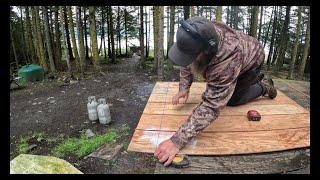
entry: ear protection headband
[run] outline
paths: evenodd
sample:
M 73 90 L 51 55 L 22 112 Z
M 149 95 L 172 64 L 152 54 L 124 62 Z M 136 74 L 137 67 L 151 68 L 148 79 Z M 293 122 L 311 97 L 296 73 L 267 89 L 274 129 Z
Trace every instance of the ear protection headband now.
M 187 32 L 195 39 L 200 41 L 201 43 L 205 45 L 206 48 L 208 48 L 208 54 L 215 54 L 217 50 L 217 45 L 218 43 L 216 39 L 212 38 L 209 39 L 209 40 L 202 37 L 194 27 L 186 21 L 184 20 L 185 21 L 181 21 L 181 27 Z

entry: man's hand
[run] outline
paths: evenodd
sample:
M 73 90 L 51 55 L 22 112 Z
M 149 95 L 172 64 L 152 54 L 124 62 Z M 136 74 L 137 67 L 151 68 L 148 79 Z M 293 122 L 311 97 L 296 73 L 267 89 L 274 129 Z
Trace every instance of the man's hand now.
M 184 103 L 186 103 L 189 95 L 190 94 L 186 91 L 180 91 L 182 92 L 178 92 L 172 99 L 172 103 L 173 105 L 177 105 L 179 103 L 179 99 L 181 98 L 185 98 Z
M 159 144 L 159 145 L 154 154 L 154 156 L 158 158 L 161 163 L 165 162 L 165 164 L 163 165 L 167 166 L 171 163 L 175 156 L 179 151 L 179 148 L 169 139 L 168 139 Z

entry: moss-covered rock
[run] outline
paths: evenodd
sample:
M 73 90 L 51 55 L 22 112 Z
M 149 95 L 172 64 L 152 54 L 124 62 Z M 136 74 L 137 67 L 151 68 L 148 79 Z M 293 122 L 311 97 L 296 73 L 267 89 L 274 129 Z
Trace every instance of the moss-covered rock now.
M 21 154 L 18 156 L 10 161 L 10 174 L 84 174 L 66 161 L 55 157 L 47 156 L 33 155 L 25 154 Z

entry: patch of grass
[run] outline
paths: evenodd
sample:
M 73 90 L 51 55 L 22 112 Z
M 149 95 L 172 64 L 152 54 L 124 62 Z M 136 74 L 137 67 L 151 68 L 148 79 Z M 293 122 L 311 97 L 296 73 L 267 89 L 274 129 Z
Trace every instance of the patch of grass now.
M 33 133 L 32 138 L 34 138 L 39 142 L 43 141 L 44 139 L 44 133 L 40 132 L 34 132 L 34 135 Z
M 25 136 L 21 136 L 19 140 L 16 145 L 17 146 L 17 150 L 19 154 L 23 153 L 27 153 L 30 149 L 29 148 L 29 143 L 28 143 L 31 139 L 35 139 L 38 142 L 40 142 L 44 140 L 45 139 L 44 137 L 44 133 L 42 132 L 30 131 L 32 132 L 27 132 L 29 133 Z
M 60 134 L 58 137 L 50 138 L 45 139 L 47 144 L 49 145 L 57 142 L 58 141 L 62 141 L 64 138 L 64 134 Z
M 91 138 L 87 138 L 83 133 L 80 137 L 81 138 L 69 138 L 60 144 L 55 148 L 53 149 L 52 154 L 57 157 L 61 157 L 65 156 L 68 152 L 70 154 L 75 155 L 79 158 L 89 154 L 105 143 L 112 143 L 116 142 L 117 134 L 115 130 L 113 129 L 109 129 L 109 131 L 105 134 L 101 135 L 97 135 Z
M 119 135 L 122 137 L 127 136 L 130 134 L 130 128 L 128 124 L 124 124 L 120 127 L 119 131 Z
M 127 142 L 123 144 L 123 147 L 125 151 L 127 151 L 129 144 L 128 142 Z
M 28 141 L 28 138 L 22 137 L 20 137 L 20 139 L 17 145 L 17 150 L 19 154 L 22 154 L 27 153 L 29 145 L 27 141 Z

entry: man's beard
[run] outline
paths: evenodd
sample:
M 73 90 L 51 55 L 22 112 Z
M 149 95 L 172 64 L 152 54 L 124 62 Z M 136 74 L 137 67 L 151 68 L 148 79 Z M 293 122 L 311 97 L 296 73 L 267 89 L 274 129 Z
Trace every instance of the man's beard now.
M 199 74 L 204 75 L 205 72 L 209 63 L 210 63 L 210 59 L 205 56 L 204 54 L 200 54 L 202 55 L 199 55 L 195 61 L 194 60 L 190 67 L 192 74 Z

